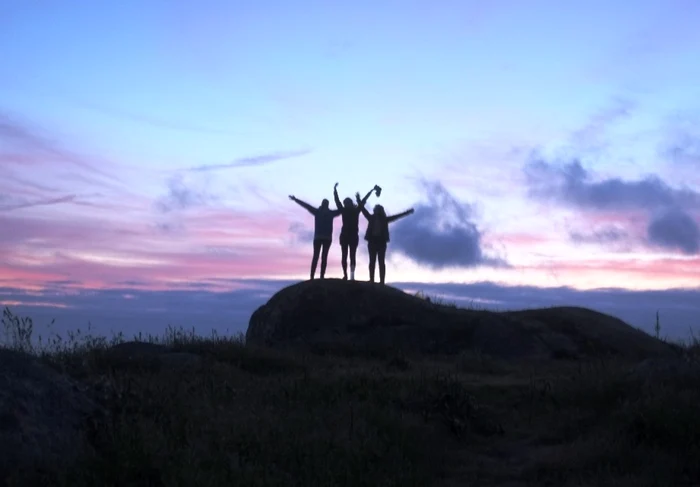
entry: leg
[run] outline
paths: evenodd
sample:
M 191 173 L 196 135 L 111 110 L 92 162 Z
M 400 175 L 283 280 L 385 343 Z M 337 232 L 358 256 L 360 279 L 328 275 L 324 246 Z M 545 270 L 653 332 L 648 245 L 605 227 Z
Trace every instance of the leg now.
M 327 259 L 330 248 L 332 241 L 331 239 L 327 239 L 322 241 L 321 265 L 320 274 L 321 279 L 324 279 L 327 265 Z
M 379 263 L 379 267 L 380 283 L 383 284 L 385 283 L 385 262 L 386 248 L 387 248 L 385 243 L 378 245 L 377 254 Z
M 343 279 L 347 281 L 347 270 L 348 244 L 347 239 L 345 239 L 342 234 L 340 238 L 341 252 L 341 261 L 343 273 Z
M 351 280 L 354 280 L 354 275 L 356 267 L 356 254 L 359 243 L 359 237 L 355 236 L 355 237 L 350 243 L 349 249 L 350 251 L 350 262 L 351 276 Z
M 313 245 L 313 255 L 312 259 L 310 275 L 310 279 L 314 280 L 314 277 L 317 265 L 322 242 L 321 240 L 314 240 Z
M 369 260 L 369 266 L 370 282 L 374 282 L 374 274 L 377 255 L 377 251 L 375 245 L 371 243 L 368 244 Z

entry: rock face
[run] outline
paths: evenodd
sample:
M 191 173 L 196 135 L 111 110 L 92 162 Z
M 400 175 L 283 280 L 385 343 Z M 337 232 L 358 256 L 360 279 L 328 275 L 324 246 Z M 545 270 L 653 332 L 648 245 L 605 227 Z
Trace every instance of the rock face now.
M 14 472 L 24 471 L 29 472 L 39 469 L 60 468 L 77 459 L 81 453 L 88 451 L 89 446 L 82 433 L 87 418 L 97 413 L 100 408 L 76 383 L 29 355 L 21 352 L 0 348 L 0 486 Z
M 508 312 L 496 312 L 461 309 L 437 304 L 405 293 L 393 287 L 364 282 L 328 279 L 302 282 L 280 290 L 252 314 L 246 334 L 247 344 L 280 348 L 301 346 L 349 344 L 361 348 L 376 350 L 396 350 L 432 354 L 453 354 L 468 350 L 478 350 L 493 356 L 507 358 L 530 357 L 576 357 L 609 354 L 631 358 L 644 358 L 652 356 L 669 356 L 674 353 L 671 347 L 613 317 L 582 308 L 553 308 Z

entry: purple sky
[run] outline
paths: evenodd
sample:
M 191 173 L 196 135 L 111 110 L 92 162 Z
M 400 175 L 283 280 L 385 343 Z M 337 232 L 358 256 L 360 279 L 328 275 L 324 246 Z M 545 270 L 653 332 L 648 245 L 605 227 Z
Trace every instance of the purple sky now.
M 167 306 L 139 304 L 176 289 L 195 306 L 206 295 L 224 292 L 237 314 L 233 324 L 229 308 L 209 308 L 193 318 L 204 328 L 243 329 L 254 307 L 286 280 L 306 279 L 310 253 L 311 217 L 287 199 L 288 193 L 314 204 L 330 197 L 336 181 L 342 197 L 382 185 L 381 202 L 391 214 L 414 206 L 416 213 L 395 225 L 389 250 L 388 280 L 468 299 L 483 282 L 500 290 L 493 307 L 525 307 L 519 289 L 546 288 L 531 305 L 558 304 L 562 298 L 625 315 L 612 297 L 639 296 L 633 324 L 646 328 L 660 306 L 679 337 L 700 317 L 700 98 L 700 3 L 691 0 L 589 1 L 471 1 L 299 2 L 139 0 L 112 1 L 2 0 L 0 12 L 0 301 L 33 315 L 60 314 L 65 325 L 112 319 L 93 304 L 122 295 L 121 308 L 142 329 L 183 316 Z M 338 244 L 331 249 L 329 275 L 340 277 Z M 250 298 L 246 278 L 268 283 Z M 359 278 L 366 279 L 366 252 L 361 245 Z M 601 301 L 598 288 L 620 288 Z

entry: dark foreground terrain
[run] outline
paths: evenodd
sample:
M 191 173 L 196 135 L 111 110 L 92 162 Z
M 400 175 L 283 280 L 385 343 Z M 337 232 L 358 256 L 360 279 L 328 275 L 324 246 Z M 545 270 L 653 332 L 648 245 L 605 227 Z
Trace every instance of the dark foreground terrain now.
M 198 337 L 177 329 L 150 344 L 72 335 L 71 341 L 48 343 L 51 353 L 43 353 L 27 343 L 32 322 L 5 311 L 4 323 L 12 346 L 33 356 L 0 349 L 0 458 L 0 485 L 27 486 L 473 486 L 669 486 L 700 485 L 700 367 L 695 367 L 694 346 L 674 347 L 671 356 L 642 360 L 609 355 L 571 359 L 493 358 L 479 352 L 380 355 L 338 345 L 302 352 L 244 345 L 241 338 Z

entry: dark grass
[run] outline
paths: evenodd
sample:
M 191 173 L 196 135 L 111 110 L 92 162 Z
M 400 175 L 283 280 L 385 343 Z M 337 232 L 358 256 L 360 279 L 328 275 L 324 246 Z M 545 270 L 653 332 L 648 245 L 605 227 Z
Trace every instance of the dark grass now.
M 108 339 L 72 333 L 66 341 L 54 338 L 41 346 L 31 344 L 31 320 L 17 318 L 6 309 L 4 321 L 8 346 L 35 354 L 47 363 L 101 391 L 111 416 L 95 421 L 86 430 L 96 451 L 69 471 L 17 475 L 13 485 L 109 486 L 424 486 L 439 485 L 666 486 L 695 485 L 690 480 L 700 478 L 700 414 L 700 376 L 689 372 L 659 381 L 630 372 L 631 364 L 610 359 L 537 363 L 507 363 L 471 351 L 456 357 L 381 356 L 346 347 L 309 349 L 305 354 L 247 347 L 241 337 L 197 337 L 192 331 L 171 329 L 164 337 L 141 337 L 202 358 L 201 366 L 178 370 L 160 366 L 127 366 L 107 353 L 110 346 L 125 340 L 121 335 Z M 696 342 L 678 346 L 687 361 L 692 361 L 700 348 Z

